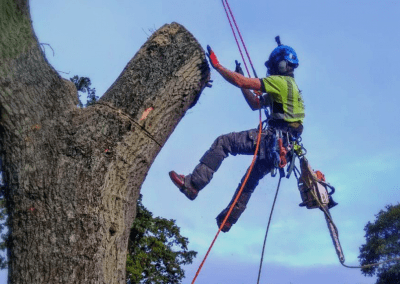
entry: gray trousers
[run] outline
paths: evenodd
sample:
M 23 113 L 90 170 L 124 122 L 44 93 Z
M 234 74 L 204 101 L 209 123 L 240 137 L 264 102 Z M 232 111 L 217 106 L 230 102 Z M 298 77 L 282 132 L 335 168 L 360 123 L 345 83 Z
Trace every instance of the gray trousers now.
M 258 129 L 231 133 L 219 136 L 214 142 L 208 151 L 204 154 L 199 163 L 191 174 L 187 175 L 185 179 L 185 184 L 190 185 L 199 190 L 203 189 L 211 180 L 214 174 L 218 169 L 224 159 L 230 154 L 234 156 L 238 154 L 245 155 L 253 155 L 256 148 Z M 245 209 L 248 202 L 257 185 L 262 178 L 271 171 L 273 165 L 265 151 L 268 149 L 267 144 L 272 140 L 272 133 L 265 130 L 262 134 L 259 153 L 263 158 L 258 157 L 247 182 L 228 220 L 232 225 L 236 222 Z M 247 173 L 247 171 L 239 184 L 233 197 L 227 208 L 220 213 L 217 218 L 217 224 L 221 224 L 240 189 Z

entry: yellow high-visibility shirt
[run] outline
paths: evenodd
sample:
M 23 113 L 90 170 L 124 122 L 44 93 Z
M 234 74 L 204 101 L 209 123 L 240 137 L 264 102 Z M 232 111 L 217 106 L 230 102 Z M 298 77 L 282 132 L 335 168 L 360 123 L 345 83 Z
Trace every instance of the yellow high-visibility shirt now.
M 271 114 L 273 119 L 278 119 L 283 120 L 289 122 L 298 122 L 302 123 L 305 117 L 304 104 L 303 99 L 295 81 L 292 77 L 288 76 L 272 75 L 262 79 L 263 86 L 267 95 L 264 95 L 264 99 L 271 108 Z

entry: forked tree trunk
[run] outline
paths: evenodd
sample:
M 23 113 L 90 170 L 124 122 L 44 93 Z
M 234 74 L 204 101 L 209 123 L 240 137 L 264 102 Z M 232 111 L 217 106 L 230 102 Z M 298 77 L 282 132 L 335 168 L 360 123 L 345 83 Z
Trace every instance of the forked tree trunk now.
M 48 63 L 33 32 L 27 0 L 0 0 L 0 101 L 1 119 L 0 124 L 2 169 L 7 186 L 6 191 L 7 208 L 10 219 L 9 228 L 9 283 L 124 283 L 127 242 L 141 185 L 154 159 L 188 108 L 194 105 L 209 79 L 209 70 L 203 50 L 194 37 L 181 25 L 174 23 L 162 27 L 152 35 L 128 64 L 119 77 L 96 105 L 83 109 L 77 108 L 77 91 L 72 83 L 63 79 Z M 141 120 L 144 110 L 151 110 L 146 118 Z

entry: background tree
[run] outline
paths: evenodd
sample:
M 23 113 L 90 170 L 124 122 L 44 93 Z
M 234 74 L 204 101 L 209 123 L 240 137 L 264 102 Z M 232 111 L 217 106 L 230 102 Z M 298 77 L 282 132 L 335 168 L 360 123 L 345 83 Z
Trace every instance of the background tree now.
M 128 245 L 127 266 L 127 283 L 163 284 L 165 283 L 176 284 L 181 282 L 185 275 L 182 265 L 191 264 L 193 259 L 197 254 L 197 252 L 188 250 L 188 239 L 180 235 L 180 228 L 175 224 L 175 220 L 170 220 L 159 217 L 153 217 L 153 214 L 144 207 L 139 197 L 137 207 L 137 215 L 135 220 L 131 229 Z
M 74 83 L 77 90 L 79 92 L 87 93 L 87 102 L 85 106 L 86 107 L 90 106 L 95 104 L 99 97 L 97 96 L 96 95 L 96 89 L 94 88 L 90 88 L 91 84 L 91 82 L 90 78 L 86 77 L 80 77 L 76 75 L 74 77 L 70 78 L 71 82 L 73 82 Z M 80 95 L 78 95 L 79 103 L 78 102 L 79 107 L 83 107 L 83 105 L 80 99 Z
M 124 283 L 126 279 L 126 263 L 128 239 L 136 211 L 136 205 L 141 186 L 152 163 L 166 141 L 188 109 L 195 104 L 209 79 L 210 72 L 204 51 L 193 35 L 182 26 L 176 23 L 164 25 L 152 35 L 129 62 L 117 79 L 102 97 L 92 107 L 78 108 L 77 89 L 71 81 L 62 78 L 48 62 L 34 33 L 27 0 L 0 0 L 0 156 L 2 163 L 9 234 L 7 241 L 9 283 Z M 145 119 L 141 119 L 145 110 L 152 110 Z
M 371 264 L 390 259 L 400 257 L 400 204 L 394 205 L 388 205 L 376 215 L 376 219 L 374 223 L 369 222 L 365 227 L 366 236 L 366 244 L 361 246 L 359 258 L 361 265 Z M 392 261 L 379 266 L 361 269 L 363 274 L 369 276 L 377 275 L 377 284 L 389 284 L 400 283 L 400 261 Z

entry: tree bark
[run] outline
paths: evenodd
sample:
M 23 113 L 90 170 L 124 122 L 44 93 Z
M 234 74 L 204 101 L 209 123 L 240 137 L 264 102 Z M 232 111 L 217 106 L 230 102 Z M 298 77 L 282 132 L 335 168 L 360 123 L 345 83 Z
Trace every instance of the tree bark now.
M 154 159 L 188 108 L 194 105 L 209 79 L 210 73 L 204 51 L 193 36 L 182 26 L 176 23 L 165 25 L 153 34 L 128 64 L 115 82 L 95 105 L 84 109 L 78 108 L 77 90 L 72 83 L 61 78 L 47 61 L 42 51 L 32 28 L 28 0 L 0 0 L 0 154 L 6 187 L 5 191 L 9 221 L 8 255 L 9 259 L 9 283 L 124 283 L 127 246 L 130 228 L 135 216 L 136 204 L 141 186 Z

